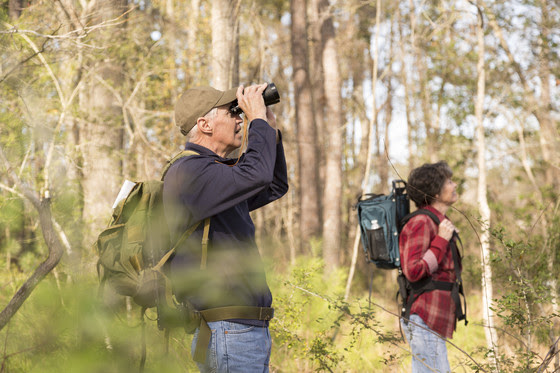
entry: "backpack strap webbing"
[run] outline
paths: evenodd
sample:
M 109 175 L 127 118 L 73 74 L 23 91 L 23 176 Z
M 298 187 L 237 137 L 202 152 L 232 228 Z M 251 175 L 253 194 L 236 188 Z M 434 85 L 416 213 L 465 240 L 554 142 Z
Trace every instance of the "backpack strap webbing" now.
M 194 354 L 194 360 L 198 362 L 203 363 L 206 359 L 206 353 L 211 336 L 211 331 L 207 323 L 209 322 L 233 319 L 259 320 L 266 321 L 271 320 L 274 316 L 274 309 L 269 307 L 241 306 L 230 306 L 226 307 L 220 307 L 195 312 L 200 319 L 199 332 Z M 200 224 L 200 221 L 186 230 L 175 245 L 160 261 L 156 266 L 158 270 L 167 262 L 178 246 L 196 230 Z M 202 240 L 201 269 L 206 269 L 209 236 L 210 218 L 204 220 L 204 227 Z M 161 180 L 163 180 L 167 172 L 173 163 L 181 158 L 193 155 L 198 155 L 197 151 L 185 150 L 174 156 L 168 163 L 164 169 Z
M 194 232 L 199 226 L 201 222 L 197 222 L 184 232 L 172 249 L 167 252 L 152 269 L 160 271 L 163 266 L 169 259 L 176 250 L 178 246 Z M 206 266 L 207 256 L 207 251 L 209 236 L 210 218 L 206 218 L 204 221 L 204 228 L 202 240 L 202 248 L 201 269 Z
M 201 262 L 200 269 L 202 270 L 206 269 L 207 260 L 208 244 L 209 238 L 210 218 L 206 218 L 208 219 L 205 219 L 205 223 L 203 231 L 203 235 L 201 243 L 202 247 L 201 258 Z
M 174 156 L 169 160 L 168 160 L 166 165 L 163 170 L 161 180 L 163 181 L 166 174 L 170 167 L 179 159 L 193 155 L 198 155 L 200 154 L 192 150 L 183 150 Z
M 165 298 L 168 305 L 174 304 L 172 290 L 172 286 L 167 276 L 162 269 L 165 264 L 171 257 L 179 246 L 200 226 L 201 220 L 188 228 L 181 236 L 174 245 L 159 261 L 159 262 L 152 268 L 160 273 L 165 282 Z M 206 218 L 204 221 L 204 227 L 202 241 L 201 240 L 202 248 L 201 261 L 200 268 L 202 269 L 206 268 L 209 236 L 210 218 Z M 186 150 L 180 152 L 169 160 L 163 170 L 161 180 L 163 181 L 167 172 L 174 162 L 182 158 L 200 154 L 191 150 Z
M 206 351 L 207 351 L 211 336 L 211 331 L 208 325 L 208 322 L 219 321 L 233 319 L 238 319 L 259 320 L 266 321 L 271 320 L 274 316 L 274 309 L 270 307 L 240 306 L 230 306 L 226 307 L 221 307 L 198 311 L 200 318 L 200 323 L 198 337 L 195 349 L 193 356 L 195 361 L 200 363 L 204 363 L 206 359 Z
M 176 248 L 196 230 L 201 222 L 199 221 L 186 230 L 179 239 L 174 246 L 169 252 L 165 254 L 156 267 L 157 267 L 158 271 L 169 259 L 171 255 L 175 252 Z M 204 221 L 204 228 L 202 240 L 202 249 L 201 264 L 200 269 L 205 269 L 206 267 L 208 246 L 209 229 L 210 225 L 210 218 L 206 218 Z M 162 173 L 161 181 L 163 181 L 167 172 L 172 165 L 178 160 L 182 158 L 194 155 L 198 155 L 200 154 L 192 150 L 184 150 L 177 154 L 168 161 Z
M 458 247 L 457 243 L 461 244 L 462 247 L 462 242 L 457 232 L 454 232 L 454 239 L 450 242 L 450 247 L 452 251 L 453 258 L 456 277 L 456 281 L 452 290 L 452 298 L 456 305 L 456 320 L 464 320 L 466 326 L 469 323 L 466 317 L 467 313 L 467 308 L 466 299 L 464 293 L 462 280 L 461 273 L 458 269 L 460 265 L 460 256 Z M 461 304 L 460 295 L 464 296 L 463 297 L 463 304 Z
M 403 306 L 402 313 L 405 323 L 407 323 L 410 315 L 412 305 L 421 294 L 435 290 L 451 291 L 451 296 L 455 304 L 455 316 L 456 320 L 465 320 L 465 325 L 469 324 L 466 318 L 466 303 L 461 276 L 460 267 L 460 257 L 457 245 L 457 242 L 462 243 L 457 233 L 455 231 L 452 238 L 449 242 L 449 247 L 452 253 L 454 265 L 454 270 L 456 278 L 455 282 L 441 281 L 437 281 L 430 277 L 426 277 L 416 282 L 411 282 L 402 275 L 402 277 L 408 284 L 411 291 Z M 426 215 L 430 217 L 437 227 L 440 223 L 439 218 L 431 211 L 424 209 L 419 209 L 404 217 L 401 225 L 402 227 L 413 217 L 419 215 Z M 402 291 L 403 286 L 399 281 L 399 291 Z M 463 297 L 463 305 L 461 302 L 461 294 Z M 398 272 L 401 273 L 400 267 Z

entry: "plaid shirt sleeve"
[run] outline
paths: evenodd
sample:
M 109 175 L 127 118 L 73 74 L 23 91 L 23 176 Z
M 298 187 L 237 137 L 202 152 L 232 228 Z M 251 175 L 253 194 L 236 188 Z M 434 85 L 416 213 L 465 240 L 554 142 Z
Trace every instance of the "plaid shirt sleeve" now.
M 455 280 L 454 265 L 451 250 L 448 249 L 448 241 L 437 235 L 438 228 L 431 218 L 425 215 L 417 215 L 406 224 L 400 235 L 399 242 L 401 250 L 401 260 L 403 272 L 407 279 L 412 282 L 416 282 L 430 275 L 434 280 L 451 282 Z M 449 291 L 435 290 L 421 294 L 412 306 L 411 314 L 418 314 L 430 328 L 446 338 L 451 338 L 455 327 L 455 306 Z M 432 207 L 426 207 L 442 220 L 447 218 Z

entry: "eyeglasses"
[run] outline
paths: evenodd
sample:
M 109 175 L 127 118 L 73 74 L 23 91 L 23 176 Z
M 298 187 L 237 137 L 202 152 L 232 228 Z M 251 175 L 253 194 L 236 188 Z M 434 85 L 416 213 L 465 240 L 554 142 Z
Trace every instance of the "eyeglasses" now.
M 229 113 L 233 116 L 235 116 L 243 114 L 243 110 L 239 107 L 238 102 L 237 100 L 236 100 L 232 102 L 230 108 L 228 109 Z

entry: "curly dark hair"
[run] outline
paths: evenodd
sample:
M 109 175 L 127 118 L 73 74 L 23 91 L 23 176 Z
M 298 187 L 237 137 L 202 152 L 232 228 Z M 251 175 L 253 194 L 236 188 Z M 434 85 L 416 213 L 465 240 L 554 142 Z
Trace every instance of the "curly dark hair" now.
M 440 193 L 444 185 L 445 181 L 451 177 L 453 173 L 449 165 L 444 161 L 431 164 L 425 164 L 412 170 L 409 175 L 406 188 L 410 198 L 416 205 L 419 208 L 432 204 L 435 199 L 435 196 Z

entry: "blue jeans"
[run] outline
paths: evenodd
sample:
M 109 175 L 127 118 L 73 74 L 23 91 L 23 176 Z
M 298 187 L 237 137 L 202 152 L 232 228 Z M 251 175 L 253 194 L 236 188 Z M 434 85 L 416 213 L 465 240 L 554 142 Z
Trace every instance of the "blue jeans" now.
M 208 322 L 212 333 L 207 352 L 206 360 L 204 364 L 197 363 L 200 372 L 206 373 L 215 372 L 226 373 L 243 372 L 251 373 L 255 372 L 264 373 L 269 373 L 269 362 L 271 350 L 271 339 L 268 327 L 259 327 L 224 321 Z M 191 354 L 193 353 L 197 342 L 199 329 L 197 329 L 194 335 L 192 343 Z
M 412 373 L 446 373 L 451 372 L 447 356 L 447 349 L 445 340 L 438 334 L 432 331 L 417 314 L 410 315 L 410 322 L 406 326 L 401 318 L 401 325 L 412 352 Z

